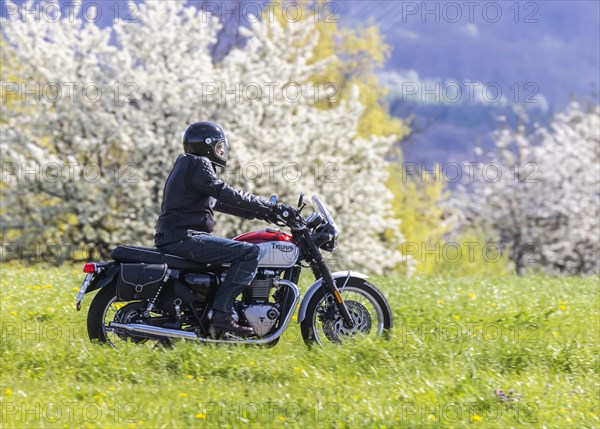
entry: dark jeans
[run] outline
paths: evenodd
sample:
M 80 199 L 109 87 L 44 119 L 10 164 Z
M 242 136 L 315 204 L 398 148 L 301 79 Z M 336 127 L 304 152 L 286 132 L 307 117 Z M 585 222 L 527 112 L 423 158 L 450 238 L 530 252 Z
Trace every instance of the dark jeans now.
M 231 263 L 230 267 L 223 282 L 217 291 L 213 305 L 213 309 L 227 312 L 231 312 L 235 299 L 250 283 L 256 274 L 260 252 L 259 247 L 253 244 L 227 239 L 206 234 L 200 234 L 184 240 L 160 246 L 163 252 L 175 255 L 187 259 L 207 264 L 216 264 Z

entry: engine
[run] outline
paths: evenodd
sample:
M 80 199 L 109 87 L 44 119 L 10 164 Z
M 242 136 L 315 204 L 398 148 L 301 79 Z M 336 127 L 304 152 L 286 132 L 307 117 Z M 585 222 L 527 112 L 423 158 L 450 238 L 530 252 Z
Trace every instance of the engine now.
M 243 302 L 248 305 L 268 302 L 269 298 L 271 294 L 271 290 L 275 287 L 274 282 L 279 279 L 280 273 L 272 270 L 260 268 L 252 282 L 243 292 Z
M 269 300 L 272 290 L 275 286 L 274 282 L 279 278 L 279 273 L 270 270 L 260 269 L 251 284 L 244 291 L 242 295 L 243 299 L 239 307 L 249 325 L 260 338 L 269 333 L 278 321 L 280 314 L 277 304 L 269 302 Z
M 249 286 L 249 287 L 244 290 L 243 294 L 244 302 L 248 304 L 261 303 L 268 302 L 272 287 L 274 287 L 273 282 L 273 278 L 259 279 L 255 278 Z
M 254 332 L 260 337 L 261 337 L 269 333 L 276 323 L 279 317 L 280 313 L 274 304 L 261 304 L 257 305 L 251 305 L 243 308 L 243 312 L 249 326 L 253 328 Z

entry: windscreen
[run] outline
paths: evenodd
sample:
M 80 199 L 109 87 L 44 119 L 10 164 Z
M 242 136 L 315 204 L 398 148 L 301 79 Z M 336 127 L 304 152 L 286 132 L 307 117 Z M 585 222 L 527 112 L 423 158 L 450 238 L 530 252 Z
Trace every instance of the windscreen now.
M 331 225 L 337 229 L 337 227 L 331 215 L 325 206 L 320 200 L 317 195 L 313 195 L 311 199 L 314 206 L 316 210 L 320 212 Z

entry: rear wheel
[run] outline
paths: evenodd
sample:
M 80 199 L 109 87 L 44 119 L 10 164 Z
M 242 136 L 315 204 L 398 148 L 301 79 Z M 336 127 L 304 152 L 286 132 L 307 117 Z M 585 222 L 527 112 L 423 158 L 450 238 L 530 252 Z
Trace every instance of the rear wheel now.
M 337 309 L 333 295 L 322 287 L 311 297 L 307 307 L 305 316 L 301 324 L 301 332 L 305 343 L 310 346 L 316 344 L 322 345 L 328 342 L 340 343 L 349 338 L 357 336 L 367 336 L 389 338 L 389 333 L 392 327 L 392 314 L 388 303 L 383 294 L 373 285 L 361 279 L 350 279 L 341 294 L 344 301 L 354 322 L 354 327 L 348 328 L 344 325 L 343 318 Z M 338 287 L 341 289 L 344 279 L 337 279 Z
M 142 322 L 146 320 L 143 314 L 147 306 L 147 301 L 134 301 L 130 302 L 118 301 L 116 294 L 116 284 L 111 284 L 101 289 L 96 295 L 92 301 L 88 312 L 87 323 L 88 335 L 91 341 L 106 343 L 115 348 L 120 348 L 124 346 L 128 343 L 139 344 L 148 344 L 151 348 L 158 344 L 169 345 L 171 341 L 165 340 L 151 340 L 133 335 L 114 331 L 108 326 L 110 322 L 114 321 L 120 323 L 131 323 Z

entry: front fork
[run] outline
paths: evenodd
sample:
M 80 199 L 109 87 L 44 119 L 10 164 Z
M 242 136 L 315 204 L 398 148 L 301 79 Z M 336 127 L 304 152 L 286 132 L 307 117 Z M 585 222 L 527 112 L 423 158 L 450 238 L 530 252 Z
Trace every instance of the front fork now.
M 354 326 L 354 322 L 336 284 L 326 263 L 320 251 L 316 246 L 310 237 L 309 231 L 306 228 L 303 232 L 305 242 L 309 248 L 309 254 L 313 256 L 313 260 L 312 263 L 320 274 L 325 287 L 333 294 L 334 298 L 335 304 L 343 318 L 344 324 L 347 328 L 351 328 Z
M 350 328 L 354 327 L 354 321 L 350 315 L 349 311 L 332 276 L 324 260 L 320 265 L 323 279 L 327 287 L 331 292 L 335 298 L 335 304 L 343 318 L 345 327 Z

